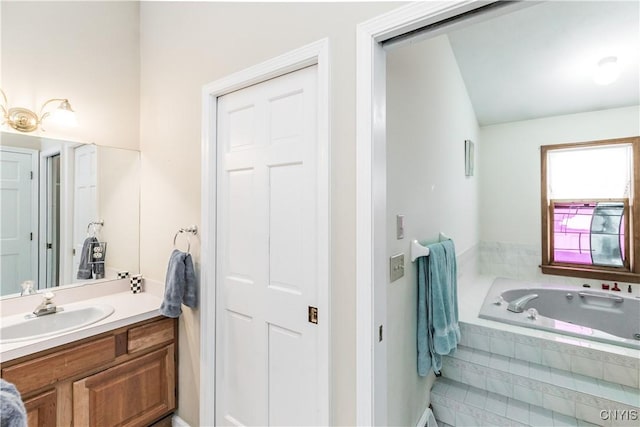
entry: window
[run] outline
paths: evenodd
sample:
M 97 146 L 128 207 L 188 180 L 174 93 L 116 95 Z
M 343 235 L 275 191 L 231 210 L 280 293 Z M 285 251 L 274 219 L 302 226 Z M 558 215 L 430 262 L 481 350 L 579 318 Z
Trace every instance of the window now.
M 564 202 L 551 200 L 551 208 L 553 223 L 553 242 L 551 246 L 553 251 L 553 260 L 557 262 L 587 265 L 596 265 L 614 267 L 628 266 L 626 255 L 629 251 L 626 247 L 628 242 L 624 232 L 626 218 L 625 213 L 628 207 L 625 201 L 613 202 L 586 201 L 582 202 Z
M 541 146 L 542 256 L 542 273 L 628 282 L 640 282 L 640 137 L 569 144 Z

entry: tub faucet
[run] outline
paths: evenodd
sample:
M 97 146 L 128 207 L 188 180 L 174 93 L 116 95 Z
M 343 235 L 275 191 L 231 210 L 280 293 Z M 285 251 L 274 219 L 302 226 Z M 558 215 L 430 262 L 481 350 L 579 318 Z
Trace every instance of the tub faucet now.
M 520 313 L 524 311 L 524 306 L 531 300 L 538 298 L 538 294 L 528 294 L 513 301 L 509 303 L 507 308 L 508 310 L 516 313 Z

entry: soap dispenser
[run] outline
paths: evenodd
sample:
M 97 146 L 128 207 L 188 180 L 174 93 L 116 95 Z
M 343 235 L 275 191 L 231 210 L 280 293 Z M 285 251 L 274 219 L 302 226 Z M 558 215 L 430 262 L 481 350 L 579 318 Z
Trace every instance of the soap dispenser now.
M 614 282 L 614 285 L 612 289 L 610 290 L 615 291 L 621 291 L 621 290 L 618 286 L 617 282 Z

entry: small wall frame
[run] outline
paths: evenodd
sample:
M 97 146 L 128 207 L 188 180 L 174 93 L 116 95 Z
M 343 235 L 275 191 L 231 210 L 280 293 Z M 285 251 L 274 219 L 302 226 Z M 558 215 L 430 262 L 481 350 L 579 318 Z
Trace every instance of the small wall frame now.
M 474 143 L 470 140 L 465 140 L 465 176 L 469 177 L 474 176 L 474 166 L 475 162 L 474 147 Z

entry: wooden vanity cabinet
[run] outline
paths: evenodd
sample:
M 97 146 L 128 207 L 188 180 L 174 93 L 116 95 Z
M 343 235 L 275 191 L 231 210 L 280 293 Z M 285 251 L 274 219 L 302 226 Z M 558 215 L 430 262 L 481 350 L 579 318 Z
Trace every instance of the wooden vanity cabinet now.
M 74 425 L 85 426 L 146 425 L 170 412 L 175 406 L 174 350 L 172 345 L 72 383 L 73 385 L 73 413 Z
M 27 411 L 29 427 L 68 426 L 82 427 L 95 426 L 148 426 L 168 415 L 176 409 L 177 381 L 176 359 L 177 331 L 177 320 L 159 317 L 5 363 L 1 370 L 3 378 L 15 384 L 22 396 Z
M 35 396 L 24 401 L 29 426 L 52 427 L 56 427 L 56 413 L 57 401 L 56 390 L 54 389 Z

